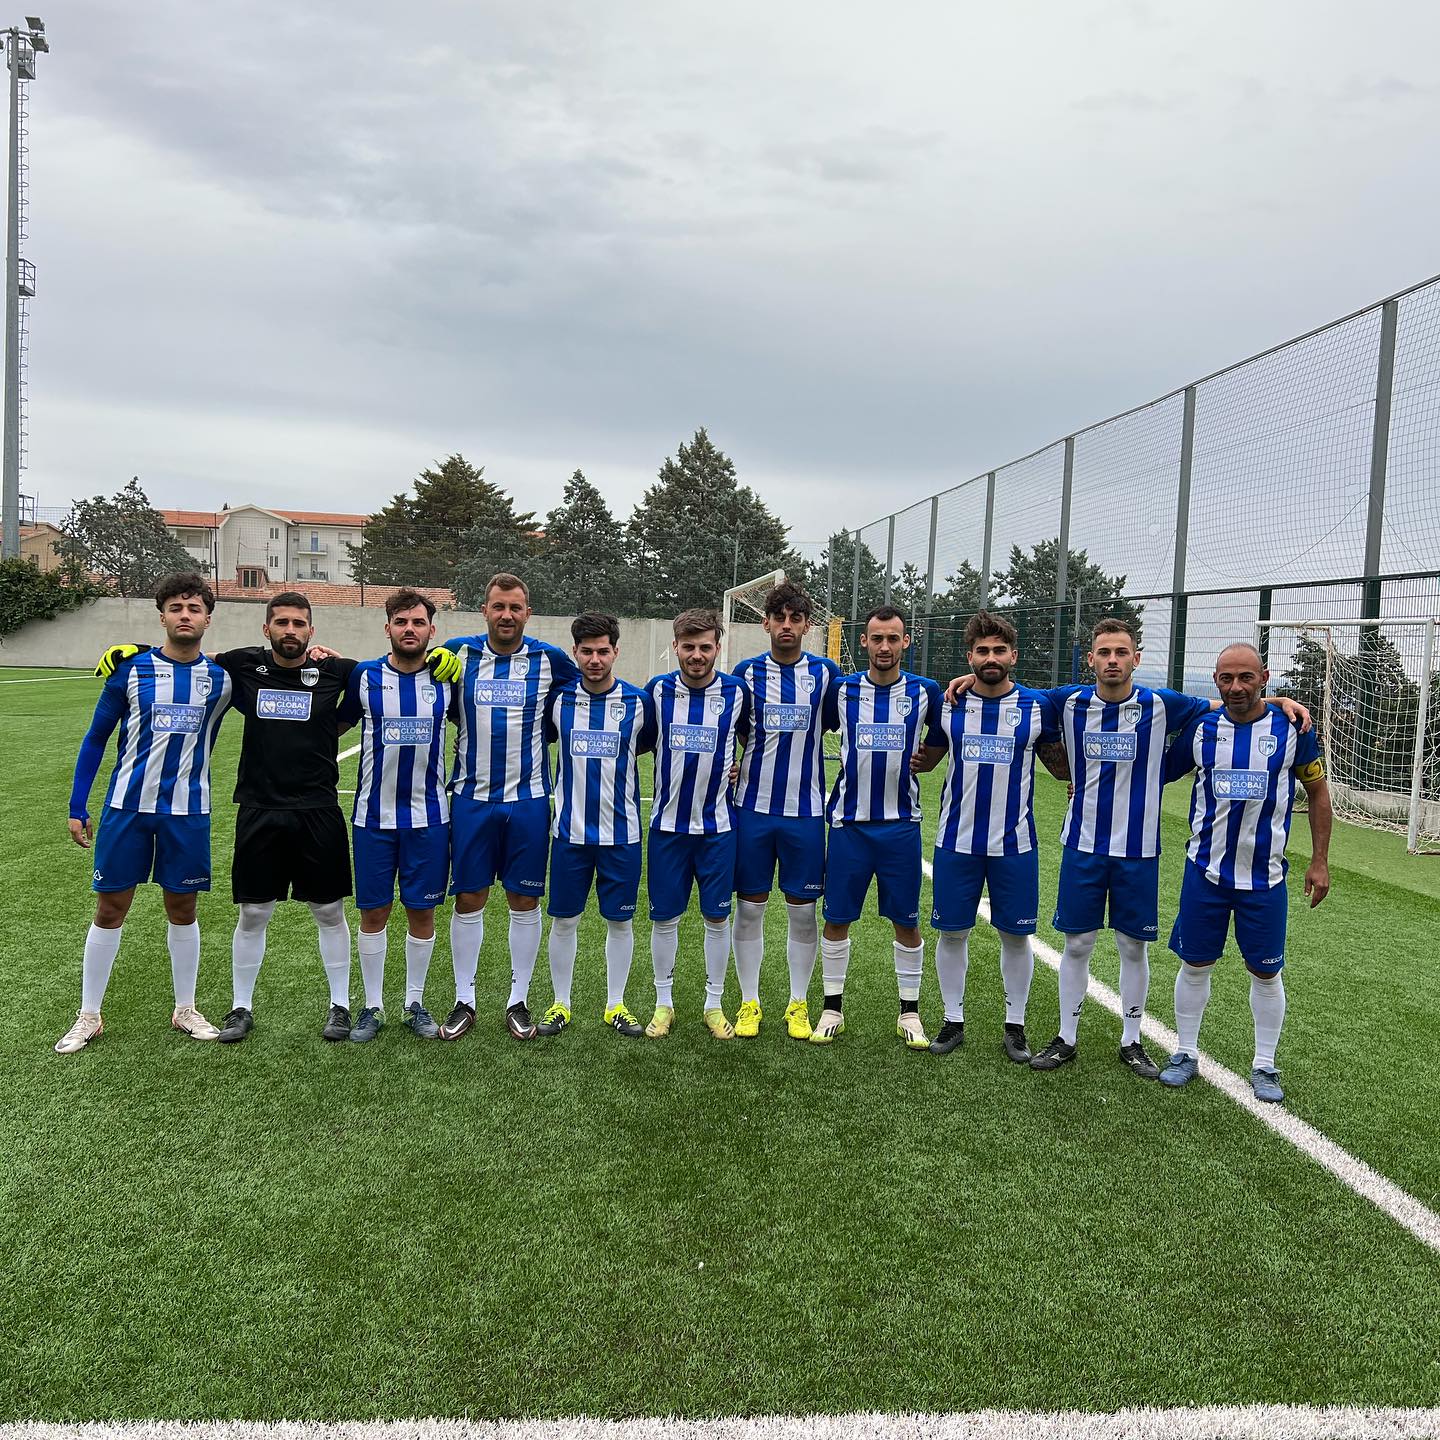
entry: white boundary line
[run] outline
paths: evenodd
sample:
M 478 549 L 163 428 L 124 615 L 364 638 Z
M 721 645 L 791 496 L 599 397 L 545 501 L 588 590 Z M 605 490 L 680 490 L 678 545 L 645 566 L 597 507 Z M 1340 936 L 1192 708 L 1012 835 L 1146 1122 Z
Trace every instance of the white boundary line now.
M 80 675 L 60 675 L 44 677 L 31 677 L 20 679 L 12 679 L 0 680 L 0 684 L 43 683 L 51 683 L 59 681 L 70 681 L 88 679 L 95 680 L 94 676 L 87 674 Z
M 1440 1252 L 1440 1215 L 1282 1106 L 1257 1101 L 1249 1082 L 1202 1051 L 1199 1074 L 1250 1115 L 1332 1173 L 1352 1191 L 1371 1202 L 1433 1251 Z M 1165 1050 L 1167 1056 L 1178 1049 L 1178 1034 L 1146 1012 L 1142 1020 L 1142 1034 Z M 1118 1018 L 1123 1014 L 1119 994 L 1092 975 L 1086 993 Z M 1062 954 L 1037 936 L 1032 941 L 1035 953 L 1054 971 L 1058 971 Z M 922 859 L 923 872 L 933 880 L 933 866 Z M 989 921 L 989 903 L 981 902 L 980 914 Z
M 1248 1405 L 1186 1408 L 1135 1408 L 1109 1414 L 983 1410 L 967 1414 L 888 1414 L 868 1412 L 833 1415 L 780 1416 L 699 1420 L 654 1418 L 613 1421 L 587 1418 L 552 1420 L 440 1420 L 316 1422 L 205 1422 L 145 1421 L 57 1424 L 26 1422 L 0 1426 L 0 1440 L 834 1440 L 862 1436 L 869 1440 L 1142 1440 L 1440 1440 L 1440 1409 Z

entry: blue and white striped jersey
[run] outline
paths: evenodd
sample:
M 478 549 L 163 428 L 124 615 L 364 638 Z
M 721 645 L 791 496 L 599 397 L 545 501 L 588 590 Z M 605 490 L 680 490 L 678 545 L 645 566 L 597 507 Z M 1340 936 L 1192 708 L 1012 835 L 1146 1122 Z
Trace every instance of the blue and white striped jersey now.
M 367 829 L 396 830 L 416 829 L 448 823 L 449 812 L 445 778 L 445 722 L 453 686 L 435 681 L 427 669 L 412 674 L 396 671 L 385 657 L 356 664 L 339 711 L 342 721 L 361 724 L 359 772 L 353 810 L 353 825 Z
M 655 707 L 657 727 L 655 777 L 651 829 L 684 834 L 718 834 L 732 829 L 733 807 L 729 771 L 733 759 L 737 730 L 749 720 L 749 694 L 743 684 L 729 672 L 716 672 L 705 689 L 692 689 L 677 671 L 651 678 L 645 687 Z
M 921 817 L 919 781 L 910 768 L 910 757 L 923 745 L 941 747 L 947 743 L 940 722 L 943 697 L 937 682 L 902 671 L 894 683 L 876 687 L 864 671 L 842 677 L 831 691 L 825 726 L 840 731 L 840 769 L 827 805 L 826 819 L 832 827 L 858 822 L 910 820 L 918 822 Z
M 827 658 L 804 653 L 794 665 L 783 665 L 767 653 L 741 661 L 734 672 L 748 690 L 751 706 L 735 797 L 737 807 L 766 815 L 811 818 L 824 814 L 823 727 L 825 699 L 840 676 L 839 666 Z
M 1241 890 L 1264 890 L 1283 883 L 1287 867 L 1284 854 L 1291 824 L 1296 774 L 1313 780 L 1324 774 L 1314 730 L 1303 734 L 1276 708 L 1267 706 L 1265 715 L 1253 722 L 1238 724 L 1221 708 L 1192 721 L 1172 745 L 1166 759 L 1166 780 L 1175 780 L 1195 770 L 1187 856 L 1214 883 Z
M 490 649 L 485 635 L 447 639 L 442 646 L 460 655 L 466 666 L 463 680 L 457 685 L 455 716 L 459 731 L 451 787 L 454 794 L 496 803 L 549 796 L 550 780 L 543 728 L 544 710 L 552 688 L 580 677 L 573 660 L 557 647 L 527 636 L 514 654 L 499 654 Z
M 949 747 L 949 768 L 942 793 L 936 847 L 971 855 L 1010 855 L 1027 853 L 1037 847 L 1032 801 L 1036 744 L 1059 742 L 1059 712 L 1047 693 L 1014 685 L 1004 696 L 989 698 L 968 691 L 956 707 L 944 702 L 940 721 Z
M 172 661 L 158 648 L 139 653 L 105 682 L 77 762 L 70 812 L 77 818 L 84 817 L 86 802 L 110 733 L 119 725 L 116 762 L 109 781 L 105 805 L 112 809 L 155 814 L 202 815 L 210 813 L 209 763 L 220 723 L 233 698 L 232 682 L 222 667 L 203 655 L 190 664 Z
M 556 783 L 557 802 L 551 835 L 571 843 L 610 846 L 638 843 L 644 834 L 640 810 L 638 755 L 654 749 L 656 734 L 655 709 L 649 693 L 618 679 L 604 694 L 591 694 L 579 680 L 552 689 L 546 711 L 546 740 L 558 743 Z
M 1166 736 L 1209 711 L 1210 702 L 1173 691 L 1135 686 L 1123 701 L 1102 701 L 1092 685 L 1063 687 L 1047 692 L 1060 706 L 1062 736 L 1067 750 L 1074 790 L 1062 827 L 1061 844 L 1082 852 L 1129 858 L 1154 857 L 1160 851 L 1159 824 Z

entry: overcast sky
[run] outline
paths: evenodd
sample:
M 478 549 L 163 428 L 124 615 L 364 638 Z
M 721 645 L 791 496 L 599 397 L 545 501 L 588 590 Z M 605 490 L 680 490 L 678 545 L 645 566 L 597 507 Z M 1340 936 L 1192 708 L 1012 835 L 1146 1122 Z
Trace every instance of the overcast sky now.
M 74 2 L 44 12 L 53 48 L 30 91 L 30 257 L 39 271 L 31 317 L 30 466 L 22 486 L 48 508 L 140 476 L 155 504 L 374 510 L 434 460 L 458 449 L 531 509 L 546 511 L 578 465 L 627 513 L 665 456 L 702 424 L 800 540 L 858 524 L 1439 270 L 1435 136 L 1440 130 L 1440 8 L 1422 3 L 934 3 L 412 0 L 407 4 L 158 0 L 140 7 Z

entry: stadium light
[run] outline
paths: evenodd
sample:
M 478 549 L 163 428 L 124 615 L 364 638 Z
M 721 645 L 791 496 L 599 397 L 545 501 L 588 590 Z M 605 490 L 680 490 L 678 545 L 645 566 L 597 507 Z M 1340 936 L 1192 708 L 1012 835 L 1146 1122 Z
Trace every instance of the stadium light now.
M 49 48 L 48 43 L 42 35 L 38 34 L 32 34 L 30 38 L 32 47 L 36 52 L 45 53 L 49 53 Z

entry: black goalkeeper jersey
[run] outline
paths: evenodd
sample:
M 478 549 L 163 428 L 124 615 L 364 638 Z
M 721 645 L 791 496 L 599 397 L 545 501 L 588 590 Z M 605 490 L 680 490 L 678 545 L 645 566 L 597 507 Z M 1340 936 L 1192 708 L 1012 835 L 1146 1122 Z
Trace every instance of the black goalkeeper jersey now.
M 348 659 L 307 660 L 298 668 L 278 666 L 269 647 L 246 647 L 227 651 L 213 658 L 230 675 L 234 688 L 233 704 L 245 717 L 234 800 L 240 805 L 284 810 L 313 809 L 337 806 L 339 717 L 338 707 L 356 661 Z

